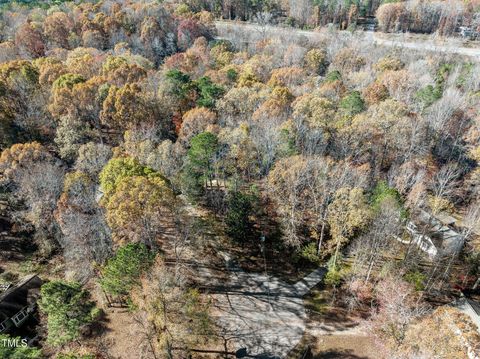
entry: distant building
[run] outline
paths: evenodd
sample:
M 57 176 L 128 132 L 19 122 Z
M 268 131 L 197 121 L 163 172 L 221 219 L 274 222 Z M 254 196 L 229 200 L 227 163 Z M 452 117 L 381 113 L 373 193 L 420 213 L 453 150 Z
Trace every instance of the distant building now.
M 480 35 L 480 33 L 474 30 L 469 27 L 468 27 L 463 26 L 459 27 L 459 32 L 462 37 L 467 39 L 471 39 L 473 40 L 479 37 Z
M 356 23 L 357 27 L 364 30 L 365 31 L 376 31 L 378 26 L 378 22 L 375 17 L 371 16 L 368 16 L 364 17 L 360 17 L 358 18 Z
M 453 224 L 456 220 L 444 215 L 440 215 L 436 217 L 421 209 L 412 215 L 412 220 L 408 222 L 406 227 L 414 243 L 432 259 L 438 256 L 446 256 L 460 252 L 464 244 L 464 236 L 453 228 Z
M 19 328 L 36 312 L 37 302 L 40 296 L 40 288 L 43 282 L 37 275 L 29 275 L 14 285 L 3 285 L 0 289 L 0 334 L 15 331 L 15 328 Z

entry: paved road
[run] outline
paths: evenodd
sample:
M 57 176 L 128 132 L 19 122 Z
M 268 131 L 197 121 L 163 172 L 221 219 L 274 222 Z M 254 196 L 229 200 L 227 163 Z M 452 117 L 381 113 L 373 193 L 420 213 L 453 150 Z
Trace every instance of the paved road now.
M 298 295 L 303 296 L 305 295 L 314 287 L 320 282 L 322 281 L 327 271 L 327 269 L 323 267 L 319 268 L 308 275 L 294 285 L 295 290 Z
M 229 283 L 221 290 L 214 294 L 215 315 L 224 339 L 229 341 L 232 350 L 236 351 L 242 348 L 246 348 L 249 355 L 258 358 L 283 358 L 300 342 L 305 330 L 307 317 L 304 306 L 303 297 L 310 289 L 323 279 L 326 270 L 322 267 L 294 285 L 288 284 L 274 277 L 263 274 L 246 273 L 237 266 L 228 254 L 223 253 L 230 276 Z
M 471 48 L 446 45 L 437 45 L 430 42 L 418 42 L 409 40 L 401 41 L 397 40 L 392 37 L 392 39 L 383 38 L 389 34 L 384 34 L 381 38 L 377 33 L 371 32 L 363 32 L 363 39 L 380 46 L 396 47 L 401 48 L 419 50 L 424 50 L 432 52 L 439 52 L 451 54 L 455 54 L 467 56 L 480 61 L 480 48 Z M 266 34 L 269 36 L 277 36 L 282 37 L 287 33 L 291 35 L 302 36 L 312 40 L 318 37 L 318 33 L 311 31 L 307 31 L 298 29 L 272 26 L 261 26 L 256 24 L 231 21 L 216 21 L 216 26 L 219 37 L 227 39 L 233 34 L 232 29 L 239 31 L 245 34 Z M 338 34 L 342 34 L 349 35 L 349 32 L 339 31 Z

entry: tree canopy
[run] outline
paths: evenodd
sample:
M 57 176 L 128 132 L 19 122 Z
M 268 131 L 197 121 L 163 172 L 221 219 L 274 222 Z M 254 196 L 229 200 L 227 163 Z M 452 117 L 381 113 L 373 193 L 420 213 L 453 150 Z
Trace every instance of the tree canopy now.
M 48 321 L 47 320 L 48 336 L 47 341 L 54 346 L 60 346 L 80 338 L 82 327 L 93 322 L 98 314 L 95 304 L 90 299 L 88 291 L 84 290 L 79 283 L 60 281 L 53 281 L 43 285 L 41 289 L 41 298 L 39 302 L 40 309 L 47 315 Z

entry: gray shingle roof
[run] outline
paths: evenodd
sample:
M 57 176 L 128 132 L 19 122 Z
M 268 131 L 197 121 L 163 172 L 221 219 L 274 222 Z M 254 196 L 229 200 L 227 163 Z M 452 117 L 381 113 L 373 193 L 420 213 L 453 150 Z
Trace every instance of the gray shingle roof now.
M 19 312 L 22 308 L 35 304 L 40 295 L 40 288 L 42 284 L 42 281 L 36 274 L 30 275 L 24 278 L 16 284 L 0 295 L 0 322 L 13 316 Z

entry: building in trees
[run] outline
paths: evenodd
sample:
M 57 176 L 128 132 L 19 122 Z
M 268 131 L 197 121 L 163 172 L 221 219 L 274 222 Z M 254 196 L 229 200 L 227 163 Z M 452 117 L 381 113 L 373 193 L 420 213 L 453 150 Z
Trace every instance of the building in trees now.
M 37 302 L 40 296 L 40 288 L 42 285 L 42 281 L 38 276 L 33 274 L 22 279 L 17 283 L 13 284 L 7 284 L 0 288 L 0 334 L 5 334 L 7 333 L 15 335 L 17 328 L 21 327 L 29 321 L 36 315 L 37 309 Z
M 406 227 L 411 236 L 411 240 L 423 251 L 428 254 L 429 258 L 455 256 L 461 251 L 465 243 L 465 239 L 463 235 L 455 229 L 450 227 L 452 223 L 444 223 L 433 215 L 420 208 L 419 210 L 412 214 L 412 221 L 408 222 Z M 449 218 L 444 216 L 441 218 Z

